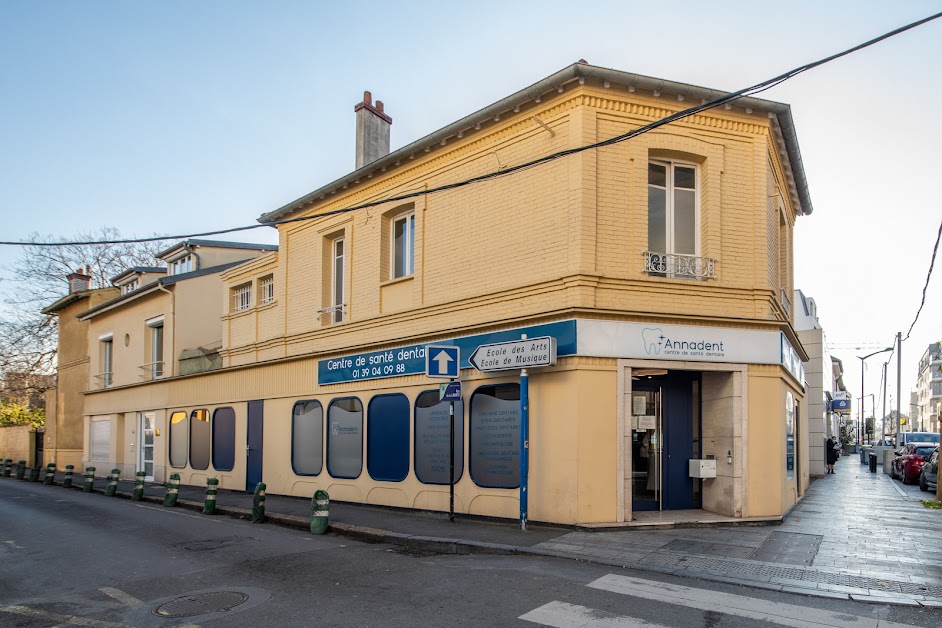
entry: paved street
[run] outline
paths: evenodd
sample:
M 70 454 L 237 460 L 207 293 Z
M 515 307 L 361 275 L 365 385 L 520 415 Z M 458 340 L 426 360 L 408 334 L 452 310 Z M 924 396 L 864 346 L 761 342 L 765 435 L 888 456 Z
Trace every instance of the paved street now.
M 2 480 L 0 486 L 0 625 L 21 628 L 80 625 L 98 628 L 194 626 L 439 626 L 667 626 L 731 628 L 762 625 L 862 627 L 937 626 L 937 610 L 813 597 L 538 555 L 445 554 L 388 543 L 365 543 L 336 535 L 316 536 L 291 527 L 251 523 L 231 517 L 207 517 L 183 508 L 174 509 L 14 480 Z

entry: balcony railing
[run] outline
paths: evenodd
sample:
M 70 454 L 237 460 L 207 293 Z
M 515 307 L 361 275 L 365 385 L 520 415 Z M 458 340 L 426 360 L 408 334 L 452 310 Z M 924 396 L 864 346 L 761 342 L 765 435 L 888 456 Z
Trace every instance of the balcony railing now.
M 696 256 L 644 251 L 644 271 L 650 274 L 675 278 L 704 279 L 715 278 L 715 271 L 716 259 Z
M 162 378 L 164 374 L 164 361 L 158 361 L 138 366 L 141 371 L 139 376 L 144 381 L 150 381 L 156 379 Z
M 103 389 L 110 388 L 113 383 L 113 372 L 105 372 L 94 376 L 95 383 L 96 389 Z

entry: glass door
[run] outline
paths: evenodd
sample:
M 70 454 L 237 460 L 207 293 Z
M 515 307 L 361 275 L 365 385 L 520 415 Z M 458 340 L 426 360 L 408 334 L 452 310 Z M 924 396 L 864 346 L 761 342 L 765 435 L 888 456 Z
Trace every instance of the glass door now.
M 139 416 L 139 427 L 138 432 L 139 436 L 138 459 L 137 471 L 141 471 L 145 472 L 145 481 L 152 482 L 154 478 L 154 438 L 155 418 L 153 413 L 141 413 Z
M 632 432 L 632 510 L 661 510 L 663 503 L 663 485 L 662 464 L 663 456 L 662 393 L 659 385 L 647 390 L 636 387 L 632 390 L 631 426 Z

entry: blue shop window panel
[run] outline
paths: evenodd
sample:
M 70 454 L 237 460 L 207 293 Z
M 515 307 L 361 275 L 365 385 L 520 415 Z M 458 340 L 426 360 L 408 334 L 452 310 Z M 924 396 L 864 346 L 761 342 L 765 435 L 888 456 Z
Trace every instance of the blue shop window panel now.
M 230 407 L 223 407 L 215 410 L 212 421 L 212 460 L 213 468 L 218 471 L 230 471 L 234 468 L 235 450 L 235 411 Z
M 402 394 L 374 396 L 369 404 L 367 426 L 367 469 L 371 478 L 378 481 L 399 482 L 407 477 L 409 470 L 410 442 L 410 404 L 408 398 Z

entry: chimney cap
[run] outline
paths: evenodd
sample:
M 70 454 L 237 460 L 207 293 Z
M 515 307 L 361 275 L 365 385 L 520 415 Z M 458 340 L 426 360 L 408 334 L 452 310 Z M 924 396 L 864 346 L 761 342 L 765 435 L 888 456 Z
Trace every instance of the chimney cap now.
M 374 107 L 372 100 L 372 95 L 370 91 L 366 90 L 364 92 L 363 100 L 354 107 L 354 111 L 357 112 L 362 109 L 366 109 L 389 124 L 393 122 L 391 117 L 384 113 L 384 107 L 382 101 L 376 101 L 376 105 Z

